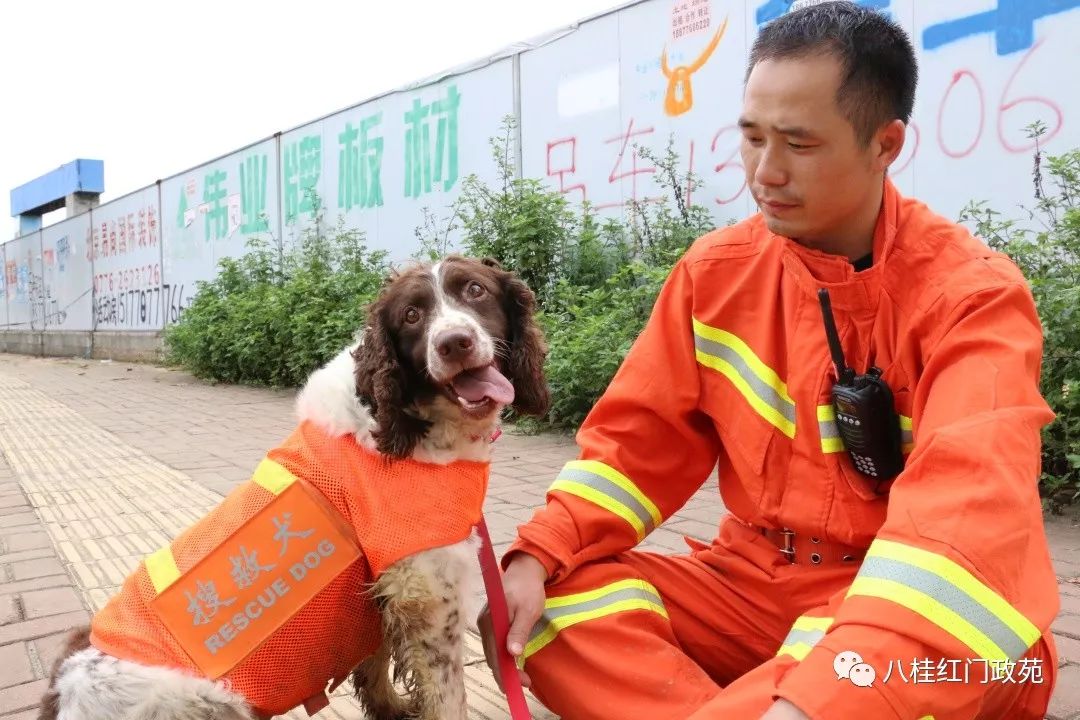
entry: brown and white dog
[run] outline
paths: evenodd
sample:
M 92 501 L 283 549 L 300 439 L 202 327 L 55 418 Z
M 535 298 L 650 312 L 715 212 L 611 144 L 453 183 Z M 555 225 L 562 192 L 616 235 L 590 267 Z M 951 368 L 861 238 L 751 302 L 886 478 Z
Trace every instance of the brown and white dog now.
M 421 264 L 393 275 L 368 311 L 368 322 L 360 340 L 311 375 L 295 401 L 298 420 L 314 421 L 332 435 L 353 434 L 362 445 L 390 457 L 445 464 L 458 460 L 488 461 L 502 409 L 510 404 L 521 414 L 543 415 L 549 403 L 543 369 L 546 347 L 534 317 L 534 294 L 518 277 L 487 258 L 482 261 L 452 255 L 435 264 Z M 462 661 L 462 637 L 467 618 L 475 618 L 481 586 L 476 558 L 478 543 L 476 534 L 459 544 L 420 552 L 395 563 L 368 589 L 378 601 L 384 630 L 382 647 L 353 671 L 355 691 L 369 717 L 463 720 L 467 717 Z M 255 716 L 244 698 L 223 684 L 168 668 L 143 665 L 105 655 L 90 645 L 87 628 L 75 632 L 57 662 L 38 717 L 42 720 L 249 720 Z M 395 674 L 406 679 L 407 694 L 401 696 L 388 675 L 392 660 Z

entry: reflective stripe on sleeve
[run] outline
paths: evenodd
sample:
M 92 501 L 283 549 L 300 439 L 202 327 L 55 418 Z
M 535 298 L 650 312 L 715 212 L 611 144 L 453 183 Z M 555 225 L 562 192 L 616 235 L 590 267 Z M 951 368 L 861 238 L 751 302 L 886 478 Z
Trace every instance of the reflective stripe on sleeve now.
M 834 619 L 830 617 L 821 617 L 801 616 L 794 623 L 777 652 L 777 656 L 784 655 L 789 655 L 800 661 L 804 659 L 818 642 L 825 636 Z
M 893 541 L 878 539 L 873 542 L 847 595 L 880 598 L 900 605 L 916 613 L 954 637 L 982 658 L 989 660 L 1018 660 L 1042 635 L 1038 628 L 993 590 L 961 566 L 944 556 L 913 546 Z
M 758 414 L 790 438 L 794 438 L 796 426 L 796 406 L 789 394 L 786 385 L 774 370 L 765 364 L 742 339 L 727 331 L 705 325 L 695 318 L 693 324 L 697 362 L 719 372 L 728 379 Z
M 594 460 L 577 460 L 566 463 L 549 490 L 566 492 L 596 504 L 621 518 L 632 526 L 639 540 L 643 538 L 663 521 L 663 517 L 655 504 L 627 477 L 610 466 Z

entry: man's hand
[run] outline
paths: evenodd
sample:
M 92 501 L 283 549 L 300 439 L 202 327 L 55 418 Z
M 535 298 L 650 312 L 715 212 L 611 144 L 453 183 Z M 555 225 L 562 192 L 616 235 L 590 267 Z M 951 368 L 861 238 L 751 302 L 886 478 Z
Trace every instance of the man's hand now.
M 784 699 L 778 699 L 770 708 L 759 720 L 810 720 L 809 716 L 804 713 L 794 705 Z
M 542 614 L 545 600 L 544 584 L 548 573 L 537 559 L 526 553 L 519 553 L 514 556 L 503 575 L 503 586 L 508 608 L 510 627 L 507 639 L 507 649 L 515 659 L 522 653 L 531 630 Z M 486 661 L 502 691 L 506 692 L 499 674 L 494 642 L 494 632 L 489 610 L 486 605 L 476 621 L 482 639 Z M 532 682 L 524 671 L 518 670 L 523 687 L 529 688 Z

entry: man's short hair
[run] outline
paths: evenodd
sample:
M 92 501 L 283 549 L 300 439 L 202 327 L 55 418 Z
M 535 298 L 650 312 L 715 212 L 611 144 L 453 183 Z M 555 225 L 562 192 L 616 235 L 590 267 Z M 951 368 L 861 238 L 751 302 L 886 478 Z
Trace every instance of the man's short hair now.
M 908 124 L 912 113 L 918 77 L 918 68 L 914 50 L 907 34 L 899 24 L 877 11 L 859 6 L 852 2 L 831 0 L 792 11 L 764 25 L 754 42 L 750 54 L 746 78 L 758 63 L 766 60 L 789 59 L 829 53 L 840 61 L 842 76 L 836 99 L 838 107 L 851 123 L 861 144 L 866 145 L 881 126 L 898 118 Z

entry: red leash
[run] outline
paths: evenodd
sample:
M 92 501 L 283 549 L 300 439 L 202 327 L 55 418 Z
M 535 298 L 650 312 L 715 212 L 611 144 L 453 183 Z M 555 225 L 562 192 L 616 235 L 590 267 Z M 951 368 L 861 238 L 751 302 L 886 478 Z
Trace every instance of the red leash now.
M 502 586 L 500 570 L 496 561 L 485 519 L 482 517 L 477 527 L 482 541 L 479 556 L 495 636 L 494 640 L 499 674 L 506 694 L 512 720 L 531 720 L 531 715 L 527 706 L 516 665 L 506 646 L 509 624 L 508 608 Z

